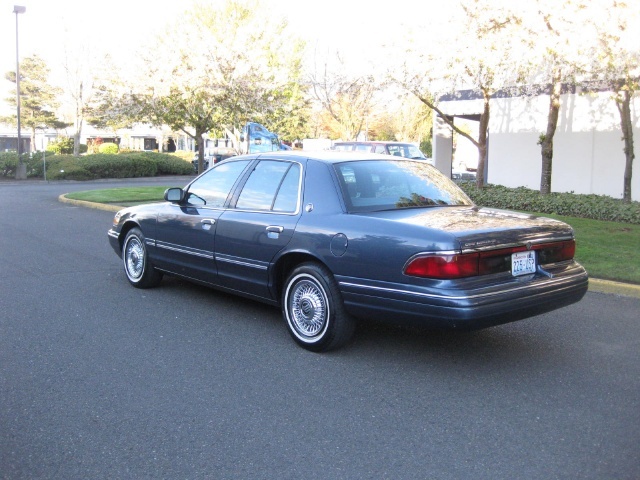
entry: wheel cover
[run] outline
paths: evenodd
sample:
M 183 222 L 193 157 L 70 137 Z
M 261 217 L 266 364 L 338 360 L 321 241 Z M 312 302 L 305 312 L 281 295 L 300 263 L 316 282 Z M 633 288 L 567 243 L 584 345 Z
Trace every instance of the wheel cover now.
M 326 326 L 328 315 L 327 301 L 323 289 L 316 283 L 306 279 L 298 282 L 295 286 L 291 299 L 289 308 L 292 326 L 299 334 L 305 337 L 314 337 L 322 333 Z
M 144 269 L 144 257 L 145 253 L 143 245 L 137 237 L 133 237 L 128 240 L 125 251 L 125 267 L 128 275 L 131 279 L 136 280 L 142 276 Z

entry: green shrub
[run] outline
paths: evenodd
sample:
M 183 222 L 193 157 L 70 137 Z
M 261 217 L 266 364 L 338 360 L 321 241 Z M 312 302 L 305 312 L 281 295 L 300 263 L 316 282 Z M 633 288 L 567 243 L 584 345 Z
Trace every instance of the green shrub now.
M 431 139 L 424 139 L 420 144 L 420 149 L 424 154 L 426 157 L 431 158 L 432 156 L 432 144 Z
M 57 155 L 62 154 L 73 154 L 74 144 L 73 138 L 60 137 L 55 141 L 48 144 L 46 148 L 46 151 Z
M 182 159 L 169 154 L 153 154 L 156 160 L 158 167 L 158 175 L 191 175 L 193 172 L 193 167 L 190 160 L 186 161 Z
M 18 157 L 16 152 L 0 152 L 0 177 L 4 177 L 8 178 L 15 177 Z M 27 166 L 27 175 L 31 177 L 37 176 L 38 170 L 42 173 L 42 152 L 34 152 L 33 154 L 29 153 L 21 153 L 22 160 Z
M 192 175 L 192 167 L 190 163 L 170 155 L 150 152 L 138 152 L 134 153 L 114 155 L 110 154 L 93 154 L 77 157 L 70 155 L 55 155 L 46 158 L 47 172 L 47 180 L 90 180 L 104 178 L 124 178 L 151 177 L 159 175 Z M 17 156 L 14 152 L 13 154 L 0 154 L 0 175 L 7 176 L 15 175 L 15 168 Z M 28 167 L 28 177 L 44 178 L 42 157 L 29 160 Z
M 101 154 L 117 154 L 119 149 L 118 145 L 114 143 L 106 142 L 108 143 L 103 143 L 99 145 L 98 149 L 98 153 Z
M 520 211 L 552 214 L 635 224 L 640 224 L 640 202 L 625 203 L 620 199 L 602 195 L 565 193 L 552 193 L 548 195 L 542 195 L 536 190 L 529 189 L 524 187 L 512 188 L 496 185 L 489 185 L 479 190 L 474 183 L 466 182 L 459 185 L 477 205 L 496 208 Z

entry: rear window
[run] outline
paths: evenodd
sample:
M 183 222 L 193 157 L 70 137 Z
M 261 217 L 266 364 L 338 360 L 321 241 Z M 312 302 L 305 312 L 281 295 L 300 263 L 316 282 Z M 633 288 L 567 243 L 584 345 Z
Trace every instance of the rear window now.
M 390 144 L 387 146 L 389 154 L 402 157 L 416 159 L 424 159 L 425 157 L 419 149 L 419 148 L 411 144 Z
M 333 144 L 332 150 L 341 151 L 349 151 L 353 150 L 353 145 L 349 144 L 335 144 L 334 146 Z
M 368 160 L 364 161 L 337 163 L 335 167 L 340 183 L 345 202 L 349 211 L 356 212 L 435 206 L 472 205 L 471 201 L 459 187 L 433 167 L 425 162 L 404 160 L 394 161 Z

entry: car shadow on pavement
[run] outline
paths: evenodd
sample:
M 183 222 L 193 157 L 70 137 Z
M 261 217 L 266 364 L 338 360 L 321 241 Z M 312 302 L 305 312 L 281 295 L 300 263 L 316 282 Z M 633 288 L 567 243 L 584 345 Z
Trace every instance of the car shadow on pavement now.
M 483 365 L 518 365 L 524 363 L 533 364 L 566 361 L 568 354 L 553 332 L 553 328 L 547 328 L 551 322 L 544 315 L 529 319 L 479 330 L 469 331 L 432 329 L 360 320 L 353 343 L 348 347 L 354 355 L 365 355 L 370 351 L 396 359 L 406 358 L 415 361 L 416 357 L 421 357 L 425 364 L 463 364 L 477 368 Z
M 557 335 L 557 321 L 545 315 L 476 331 L 434 330 L 413 326 L 407 326 L 367 320 L 359 320 L 354 339 L 346 346 L 338 350 L 321 354 L 347 359 L 375 357 L 378 361 L 381 356 L 399 362 L 415 363 L 417 358 L 425 365 L 451 365 L 456 364 L 473 366 L 477 369 L 484 365 L 519 365 L 525 362 L 530 364 L 567 361 L 567 353 Z M 231 336 L 243 331 L 261 332 L 262 341 L 273 342 L 274 348 L 290 348 L 298 353 L 303 351 L 289 337 L 279 308 L 196 284 L 174 277 L 166 276 L 160 286 L 150 292 L 158 292 L 158 297 L 171 303 L 186 299 L 190 306 L 189 329 L 202 329 L 201 335 L 206 336 L 213 329 L 223 327 Z M 232 341 L 242 344 L 241 337 Z M 303 352 L 308 355 L 319 355 L 311 352 Z

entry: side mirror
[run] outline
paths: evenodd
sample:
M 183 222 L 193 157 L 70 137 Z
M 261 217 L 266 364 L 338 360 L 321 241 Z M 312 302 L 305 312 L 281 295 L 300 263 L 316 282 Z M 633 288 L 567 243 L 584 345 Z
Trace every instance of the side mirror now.
M 174 203 L 181 203 L 184 198 L 184 191 L 182 188 L 175 187 L 169 188 L 165 191 L 164 196 L 164 200 Z

